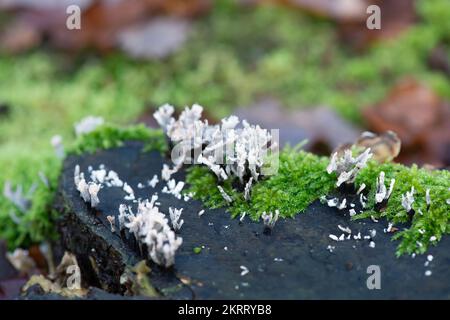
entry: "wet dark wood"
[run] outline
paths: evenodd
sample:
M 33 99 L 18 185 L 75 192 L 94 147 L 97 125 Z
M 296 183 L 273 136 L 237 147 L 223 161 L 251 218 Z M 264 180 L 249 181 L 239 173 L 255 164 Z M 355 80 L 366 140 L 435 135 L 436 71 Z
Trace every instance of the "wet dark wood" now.
M 203 216 L 198 217 L 198 211 L 204 209 L 201 203 L 193 200 L 187 202 L 160 192 L 164 185 L 160 182 L 155 188 L 138 189 L 136 184 L 151 179 L 154 174 L 160 174 L 163 160 L 157 152 L 143 153 L 139 143 L 131 143 L 126 146 L 79 157 L 71 156 L 65 161 L 56 206 L 63 215 L 60 222 L 61 238 L 64 246 L 78 256 L 85 281 L 114 293 L 122 293 L 124 289 L 119 282 L 120 276 L 126 266 L 134 264 L 142 259 L 132 241 L 111 232 L 106 215 L 118 215 L 119 204 L 124 202 L 125 193 L 117 188 L 103 188 L 99 194 L 101 203 L 96 211 L 92 210 L 80 199 L 73 182 L 73 170 L 77 163 L 84 172 L 90 164 L 95 168 L 101 164 L 119 173 L 121 179 L 128 182 L 133 188 L 138 198 L 150 198 L 155 191 L 159 194 L 161 212 L 168 212 L 169 207 L 184 208 L 182 216 L 185 222 L 179 233 L 184 242 L 178 252 L 174 269 L 164 270 L 152 264 L 151 282 L 161 292 L 165 292 L 168 298 L 185 299 L 316 299 L 399 299 L 403 298 L 450 299 L 450 238 L 446 237 L 428 252 L 435 257 L 429 267 L 425 267 L 426 256 L 396 258 L 395 253 L 398 242 L 391 241 L 391 235 L 383 233 L 388 224 L 383 221 L 376 223 L 371 221 L 351 222 L 349 216 L 318 202 L 313 203 L 305 212 L 292 219 L 279 220 L 271 234 L 263 233 L 263 224 L 252 222 L 246 218 L 243 223 L 230 219 L 230 215 L 222 209 L 206 210 Z M 375 248 L 369 248 L 369 240 L 351 240 L 336 242 L 329 238 L 329 234 L 341 235 L 338 224 L 350 228 L 354 234 L 368 235 L 370 229 L 376 229 Z M 381 269 L 381 290 L 369 290 L 366 285 L 369 265 L 379 265 Z M 241 265 L 249 268 L 249 273 L 241 277 Z M 193 253 L 193 247 L 204 247 L 199 254 Z M 427 269 L 432 271 L 430 278 L 423 275 Z M 328 245 L 336 246 L 332 253 L 327 250 Z M 176 179 L 183 179 L 183 173 L 177 173 Z M 93 270 L 91 260 L 95 261 L 97 272 Z

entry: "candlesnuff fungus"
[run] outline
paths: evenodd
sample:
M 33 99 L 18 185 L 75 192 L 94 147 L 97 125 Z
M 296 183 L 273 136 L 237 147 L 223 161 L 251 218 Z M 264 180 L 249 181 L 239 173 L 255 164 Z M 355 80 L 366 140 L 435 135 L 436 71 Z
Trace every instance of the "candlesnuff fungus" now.
M 101 185 L 94 182 L 87 183 L 84 177 L 84 173 L 80 171 L 79 165 L 76 165 L 74 171 L 74 181 L 75 185 L 81 196 L 84 202 L 89 202 L 94 209 L 99 203 L 98 193 L 101 189 Z
M 338 175 L 338 180 L 336 186 L 341 186 L 344 182 L 348 184 L 353 183 L 359 171 L 367 165 L 367 161 L 373 156 L 370 152 L 370 148 L 366 148 L 364 152 L 360 154 L 355 158 L 354 158 L 350 149 L 346 149 L 342 155 L 338 155 L 338 152 L 333 153 L 327 168 L 328 175 L 335 171 Z
M 389 198 L 392 193 L 395 183 L 395 179 L 391 179 L 390 185 L 388 191 L 385 185 L 384 178 L 385 180 L 385 172 L 381 171 L 378 178 L 377 179 L 376 186 L 375 203 L 381 203 L 385 200 L 389 199 Z
M 65 155 L 64 145 L 63 144 L 63 140 L 61 136 L 59 135 L 54 135 L 51 139 L 51 141 L 50 142 L 55 151 L 56 156 L 60 159 L 63 159 Z
M 217 186 L 218 189 L 220 193 L 226 202 L 231 203 L 233 201 L 231 197 L 227 194 L 221 186 Z
M 410 212 L 412 209 L 412 204 L 415 200 L 414 199 L 414 191 L 415 193 L 414 187 L 411 187 L 411 190 L 405 194 L 402 194 L 402 206 L 407 210 L 405 211 Z
M 10 201 L 20 212 L 25 213 L 30 208 L 31 204 L 31 199 L 36 189 L 36 184 L 33 184 L 28 191 L 27 194 L 24 194 L 22 185 L 17 186 L 15 191 L 13 191 L 12 185 L 10 181 L 6 181 L 4 185 L 3 193 L 4 197 Z
M 231 176 L 237 177 L 242 185 L 246 185 L 248 197 L 253 180 L 258 181 L 259 176 L 263 173 L 262 169 L 265 163 L 268 149 L 274 150 L 277 146 L 268 130 L 250 124 L 243 119 L 240 130 L 236 128 L 240 122 L 238 117 L 232 116 L 222 119 L 221 124 L 210 126 L 207 120 L 200 120 L 204 108 L 199 105 L 195 104 L 190 108 L 186 107 L 177 120 L 173 119 L 174 108 L 167 104 L 162 106 L 154 113 L 154 117 L 167 135 L 174 147 L 172 151 L 172 159 L 176 165 L 173 169 L 163 166 L 162 178 L 167 181 L 170 176 L 180 168 L 182 163 L 197 163 L 205 165 L 216 175 L 219 180 L 226 180 Z M 228 203 L 229 198 L 221 191 Z
M 183 207 L 182 209 L 178 209 L 170 207 L 169 208 L 169 212 L 170 218 L 172 225 L 173 229 L 176 231 L 180 230 L 184 222 L 184 221 L 182 218 L 180 221 L 181 214 L 183 210 Z
M 263 212 L 261 216 L 266 227 L 266 228 L 273 229 L 279 217 L 279 210 L 275 210 L 275 213 L 271 212 L 268 213 L 264 212 Z
M 140 201 L 138 205 L 138 209 L 135 215 L 130 208 L 123 205 L 119 206 L 119 221 L 121 221 L 121 228 L 125 227 L 133 234 L 140 245 L 146 245 L 148 250 L 148 257 L 157 264 L 165 267 L 169 267 L 174 264 L 176 250 L 182 245 L 182 238 L 176 236 L 173 230 L 171 230 L 167 219 L 163 213 L 161 213 L 155 203 L 158 198 L 156 195 L 153 195 L 151 201 L 148 200 Z M 182 222 L 179 224 L 177 220 L 177 225 L 181 227 Z M 179 213 L 181 214 L 181 209 Z
M 76 136 L 78 136 L 89 133 L 93 131 L 99 126 L 103 125 L 105 120 L 101 117 L 87 116 L 74 125 Z

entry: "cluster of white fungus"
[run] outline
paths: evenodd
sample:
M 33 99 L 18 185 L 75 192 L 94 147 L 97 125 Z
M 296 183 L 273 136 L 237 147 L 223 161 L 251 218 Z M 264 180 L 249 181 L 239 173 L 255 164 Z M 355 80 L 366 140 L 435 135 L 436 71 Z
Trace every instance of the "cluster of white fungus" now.
M 201 120 L 203 108 L 195 103 L 191 108 L 186 107 L 177 120 L 173 116 L 174 110 L 173 106 L 165 104 L 154 113 L 154 117 L 167 135 L 174 147 L 172 151 L 172 159 L 175 164 L 174 168 L 164 167 L 162 173 L 163 180 L 169 180 L 171 175 L 179 169 L 183 163 L 196 163 L 205 165 L 221 180 L 227 180 L 231 175 L 237 177 L 242 184 L 246 186 L 245 196 L 248 201 L 250 194 L 250 189 L 253 182 L 258 180 L 262 172 L 268 149 L 278 147 L 272 142 L 272 137 L 268 130 L 250 124 L 244 120 L 240 122 L 238 117 L 232 116 L 221 120 L 221 124 L 215 125 L 210 125 L 207 120 Z M 221 193 L 228 202 L 232 199 L 224 193 L 222 188 Z M 243 128 L 236 128 L 240 124 Z
M 333 153 L 329 164 L 327 168 L 328 175 L 335 171 L 338 175 L 338 179 L 336 185 L 339 187 L 344 182 L 348 184 L 353 183 L 359 171 L 367 165 L 367 161 L 373 156 L 368 147 L 363 153 L 359 154 L 356 158 L 352 156 L 352 152 L 350 149 L 346 149 L 343 154 L 339 156 L 337 152 Z
M 100 202 L 98 197 L 98 193 L 101 188 L 101 184 L 91 181 L 87 183 L 83 172 L 80 172 L 80 168 L 77 164 L 74 170 L 74 183 L 77 189 L 80 193 L 82 199 L 86 202 L 91 204 L 91 207 L 95 208 Z
M 120 230 L 127 229 L 136 239 L 141 246 L 146 245 L 148 252 L 148 257 L 157 264 L 165 267 L 169 267 L 174 264 L 176 250 L 182 245 L 182 238 L 176 236 L 174 231 L 170 227 L 166 217 L 159 209 L 156 205 L 157 196 L 153 195 L 150 201 L 147 199 L 143 201 L 139 201 L 137 212 L 133 213 L 130 207 L 122 204 L 119 207 L 119 226 Z M 179 221 L 181 210 L 169 208 L 174 229 L 179 229 L 183 223 L 183 220 Z

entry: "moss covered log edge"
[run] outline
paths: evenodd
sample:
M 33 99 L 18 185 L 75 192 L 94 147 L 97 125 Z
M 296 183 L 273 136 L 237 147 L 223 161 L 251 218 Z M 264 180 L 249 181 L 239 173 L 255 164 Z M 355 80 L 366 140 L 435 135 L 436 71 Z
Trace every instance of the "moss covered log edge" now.
M 384 218 L 394 224 L 409 225 L 394 234 L 393 239 L 400 240 L 396 255 L 425 253 L 431 245 L 436 245 L 443 236 L 450 233 L 450 205 L 446 202 L 450 197 L 450 172 L 446 170 L 428 170 L 415 166 L 409 167 L 393 163 L 380 164 L 371 160 L 356 178 L 355 186 L 366 184 L 368 202 L 365 211 L 352 217 L 352 219 L 375 218 Z M 257 222 L 263 212 L 279 211 L 282 218 L 291 218 L 303 212 L 312 202 L 334 193 L 336 189 L 336 177 L 334 173 L 327 174 L 326 169 L 330 158 L 316 155 L 300 150 L 301 145 L 296 147 L 285 147 L 279 154 L 279 169 L 277 174 L 262 179 L 252 188 L 250 200 L 246 201 L 242 192 L 233 187 L 235 182 L 227 179 L 222 187 L 233 199 L 233 203 L 227 203 L 222 197 L 217 187 L 217 180 L 214 174 L 206 168 L 198 165 L 187 167 L 186 181 L 189 187 L 184 192 L 194 194 L 194 198 L 200 200 L 209 208 L 225 207 L 232 217 L 237 217 L 244 213 Z M 52 224 L 57 215 L 52 209 L 52 203 L 61 166 L 57 159 L 51 159 L 52 171 L 47 173 L 49 185 L 39 184 L 31 200 L 31 209 L 23 216 L 22 223 L 18 224 L 7 215 L 0 215 L 0 223 L 3 227 L 0 231 L 0 238 L 6 239 L 10 248 L 37 243 L 57 236 Z M 121 128 L 110 124 L 106 124 L 87 134 L 81 136 L 66 150 L 68 154 L 92 153 L 100 149 L 119 147 L 126 141 L 132 140 L 146 143 L 143 151 L 158 150 L 164 154 L 168 149 L 164 135 L 161 130 L 150 129 L 142 125 Z M 376 188 L 376 179 L 383 170 L 387 179 L 396 178 L 396 183 L 393 192 L 385 208 L 380 211 L 375 210 L 374 196 Z M 401 196 L 412 188 L 416 188 L 415 201 L 412 206 L 416 213 L 411 217 L 401 205 Z M 426 189 L 430 189 L 431 205 L 427 206 L 425 198 Z

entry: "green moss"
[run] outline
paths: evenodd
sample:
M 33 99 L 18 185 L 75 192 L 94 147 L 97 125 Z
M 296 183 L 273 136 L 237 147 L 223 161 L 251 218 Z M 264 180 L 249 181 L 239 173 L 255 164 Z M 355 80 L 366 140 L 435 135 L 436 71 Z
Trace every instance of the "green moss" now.
M 135 62 L 120 54 L 99 57 L 83 56 L 73 60 L 63 55 L 42 50 L 14 56 L 0 55 L 0 102 L 10 104 L 12 112 L 8 117 L 0 119 L 0 167 L 9 169 L 0 171 L 0 187 L 8 180 L 28 187 L 36 180 L 39 170 L 50 176 L 59 172 L 59 162 L 53 160 L 53 150 L 49 142 L 54 134 L 62 135 L 65 145 L 70 146 L 74 141 L 72 124 L 88 115 L 103 116 L 106 121 L 123 125 L 136 120 L 148 107 L 170 102 L 180 107 L 197 102 L 203 105 L 211 115 L 221 117 L 232 113 L 232 107 L 251 103 L 260 95 L 271 95 L 280 99 L 289 108 L 316 105 L 329 105 L 350 120 L 361 121 L 360 108 L 380 101 L 394 83 L 406 76 L 413 76 L 432 86 L 442 96 L 450 99 L 450 80 L 440 73 L 428 69 L 426 56 L 437 43 L 450 43 L 450 4 L 449 0 L 416 1 L 420 21 L 394 41 L 380 42 L 359 55 L 352 54 L 340 41 L 331 22 L 315 19 L 283 7 L 263 6 L 247 9 L 227 1 L 216 1 L 211 14 L 193 23 L 194 31 L 187 45 L 173 56 L 161 61 Z M 12 205 L 0 195 L 0 238 L 5 234 L 10 242 L 21 243 L 15 237 L 18 227 L 6 218 Z M 97 144 L 94 137 L 83 148 L 79 143 L 78 150 L 114 145 L 114 138 Z M 21 232 L 21 239 L 30 239 L 30 232 Z M 292 208 L 302 208 L 303 199 Z M 271 192 L 262 188 L 261 194 Z
M 157 150 L 164 153 L 167 149 L 167 146 L 163 132 L 159 130 L 150 129 L 142 124 L 124 128 L 119 127 L 108 124 L 99 127 L 95 130 L 87 134 L 80 136 L 75 142 L 73 147 L 69 151 L 69 153 L 79 154 L 86 153 L 91 153 L 101 149 L 106 149 L 121 146 L 124 141 L 142 141 L 146 143 L 143 151 L 153 150 Z
M 424 169 L 419 169 L 416 165 L 409 168 L 402 165 L 389 163 L 380 165 L 371 161 L 368 166 L 362 170 L 355 183 L 358 185 L 364 183 L 370 188 L 368 208 L 373 208 L 374 204 L 374 196 L 376 188 L 376 178 L 382 170 L 385 172 L 387 181 L 393 178 L 396 179 L 395 187 L 386 207 L 382 212 L 378 212 L 372 209 L 360 215 L 355 216 L 356 219 L 364 218 L 372 215 L 376 217 L 385 217 L 390 221 L 394 223 L 405 223 L 409 222 L 410 218 L 401 204 L 401 196 L 411 189 L 412 185 L 416 191 L 414 196 L 415 200 L 412 206 L 415 212 L 411 222 L 411 227 L 394 235 L 394 239 L 401 239 L 398 249 L 398 254 L 409 253 L 424 253 L 430 245 L 436 245 L 443 235 L 450 233 L 450 216 L 449 207 L 445 200 L 450 199 L 450 172 L 446 170 L 429 171 Z M 430 189 L 431 205 L 427 208 L 425 197 L 426 189 Z M 436 236 L 438 241 L 430 242 L 430 236 Z M 423 214 L 419 214 L 419 209 Z M 418 243 L 422 243 L 421 247 Z
M 388 163 L 381 165 L 371 161 L 368 166 L 359 174 L 355 183 L 358 186 L 365 183 L 369 192 L 369 199 L 367 211 L 353 218 L 358 219 L 367 218 L 371 216 L 380 217 L 386 217 L 388 221 L 395 223 L 405 223 L 409 222 L 409 216 L 401 204 L 401 195 L 410 190 L 413 185 L 416 191 L 413 208 L 416 212 L 412 220 L 411 228 L 399 232 L 392 238 L 401 240 L 396 254 L 413 253 L 424 253 L 430 245 L 435 245 L 445 234 L 450 234 L 450 215 L 446 201 L 450 196 L 450 171 L 428 171 L 414 166 L 410 168 L 399 164 Z M 225 207 L 234 217 L 246 211 L 252 219 L 257 220 L 263 212 L 272 212 L 278 208 L 281 217 L 291 217 L 302 212 L 314 201 L 325 195 L 330 194 L 335 188 L 336 176 L 327 174 L 325 169 L 330 159 L 313 155 L 302 151 L 298 152 L 294 149 L 287 148 L 280 153 L 280 166 L 277 174 L 266 178 L 254 185 L 250 201 L 244 201 L 243 194 L 232 187 L 232 181 L 225 181 L 223 188 L 233 198 L 233 202 L 229 205 L 225 202 L 217 188 L 217 178 L 207 168 L 198 166 L 191 167 L 188 171 L 187 180 L 189 187 L 188 192 L 193 192 L 196 198 L 203 201 L 206 205 L 213 208 Z M 374 196 L 376 188 L 376 179 L 381 171 L 385 171 L 387 182 L 392 178 L 396 179 L 395 187 L 385 210 L 378 212 L 374 209 Z M 429 187 L 432 202 L 428 210 L 425 201 L 425 191 Z M 436 236 L 438 240 L 430 243 L 430 236 Z M 424 214 L 418 214 L 419 208 Z
M 195 247 L 194 246 L 193 251 L 195 254 L 200 254 L 202 250 L 202 248 L 200 247 Z
M 60 169 L 60 164 L 59 160 L 51 156 L 46 158 L 39 155 L 35 156 L 27 150 L 20 154 L 16 154 L 15 157 L 7 160 L 3 159 L 3 163 L 9 162 L 15 165 L 6 165 L 7 170 L 0 171 L 0 181 L 10 181 L 14 187 L 21 185 L 26 193 L 34 183 L 36 188 L 31 200 L 32 204 L 30 210 L 25 213 L 20 212 L 9 200 L 3 198 L 0 202 L 0 238 L 7 240 L 9 248 L 14 248 L 18 246 L 27 246 L 32 243 L 40 242 L 45 239 L 54 238 L 56 234 L 52 222 L 55 214 L 51 207 L 53 198 L 57 185 L 57 181 Z M 17 224 L 10 218 L 10 212 L 12 212 L 21 220 L 21 224 Z M 49 187 L 37 176 L 40 171 L 48 180 Z M 35 174 L 29 177 L 31 166 Z
M 281 217 L 291 217 L 305 210 L 309 204 L 320 197 L 329 193 L 334 188 L 335 178 L 324 173 L 329 159 L 301 151 L 297 152 L 291 148 L 287 148 L 280 153 L 278 173 L 259 181 L 252 189 L 250 202 L 245 201 L 242 193 L 232 188 L 233 182 L 229 180 L 224 182 L 223 188 L 234 200 L 228 209 L 234 217 L 245 212 L 253 219 L 257 221 L 263 212 L 272 212 L 278 208 Z M 217 188 L 217 178 L 206 167 L 194 166 L 188 170 L 187 181 L 189 188 L 187 192 L 193 192 L 196 198 L 201 200 L 208 206 L 214 208 L 223 207 L 227 205 Z
M 19 212 L 7 198 L 0 201 L 0 238 L 6 240 L 10 249 L 20 246 L 26 247 L 33 243 L 38 243 L 44 240 L 54 239 L 57 235 L 54 224 L 57 213 L 52 208 L 53 199 L 57 187 L 59 174 L 61 169 L 61 160 L 52 154 L 40 152 L 35 153 L 29 150 L 15 151 L 14 157 L 7 157 L 4 153 L 0 159 L 4 163 L 8 163 L 5 170 L 0 172 L 0 181 L 10 181 L 14 184 L 22 185 L 24 190 L 28 190 L 32 184 L 36 184 L 36 190 L 31 199 L 31 208 L 25 213 Z M 157 150 L 163 152 L 168 148 L 162 131 L 147 128 L 143 125 L 138 125 L 127 127 L 122 127 L 106 124 L 89 133 L 81 136 L 67 149 L 68 153 L 80 154 L 87 152 L 93 152 L 99 149 L 104 149 L 121 146 L 124 141 L 132 140 L 146 142 L 143 151 Z M 10 217 L 11 211 L 22 220 L 18 225 Z M 38 177 L 39 172 L 43 173 L 49 182 L 49 187 Z

